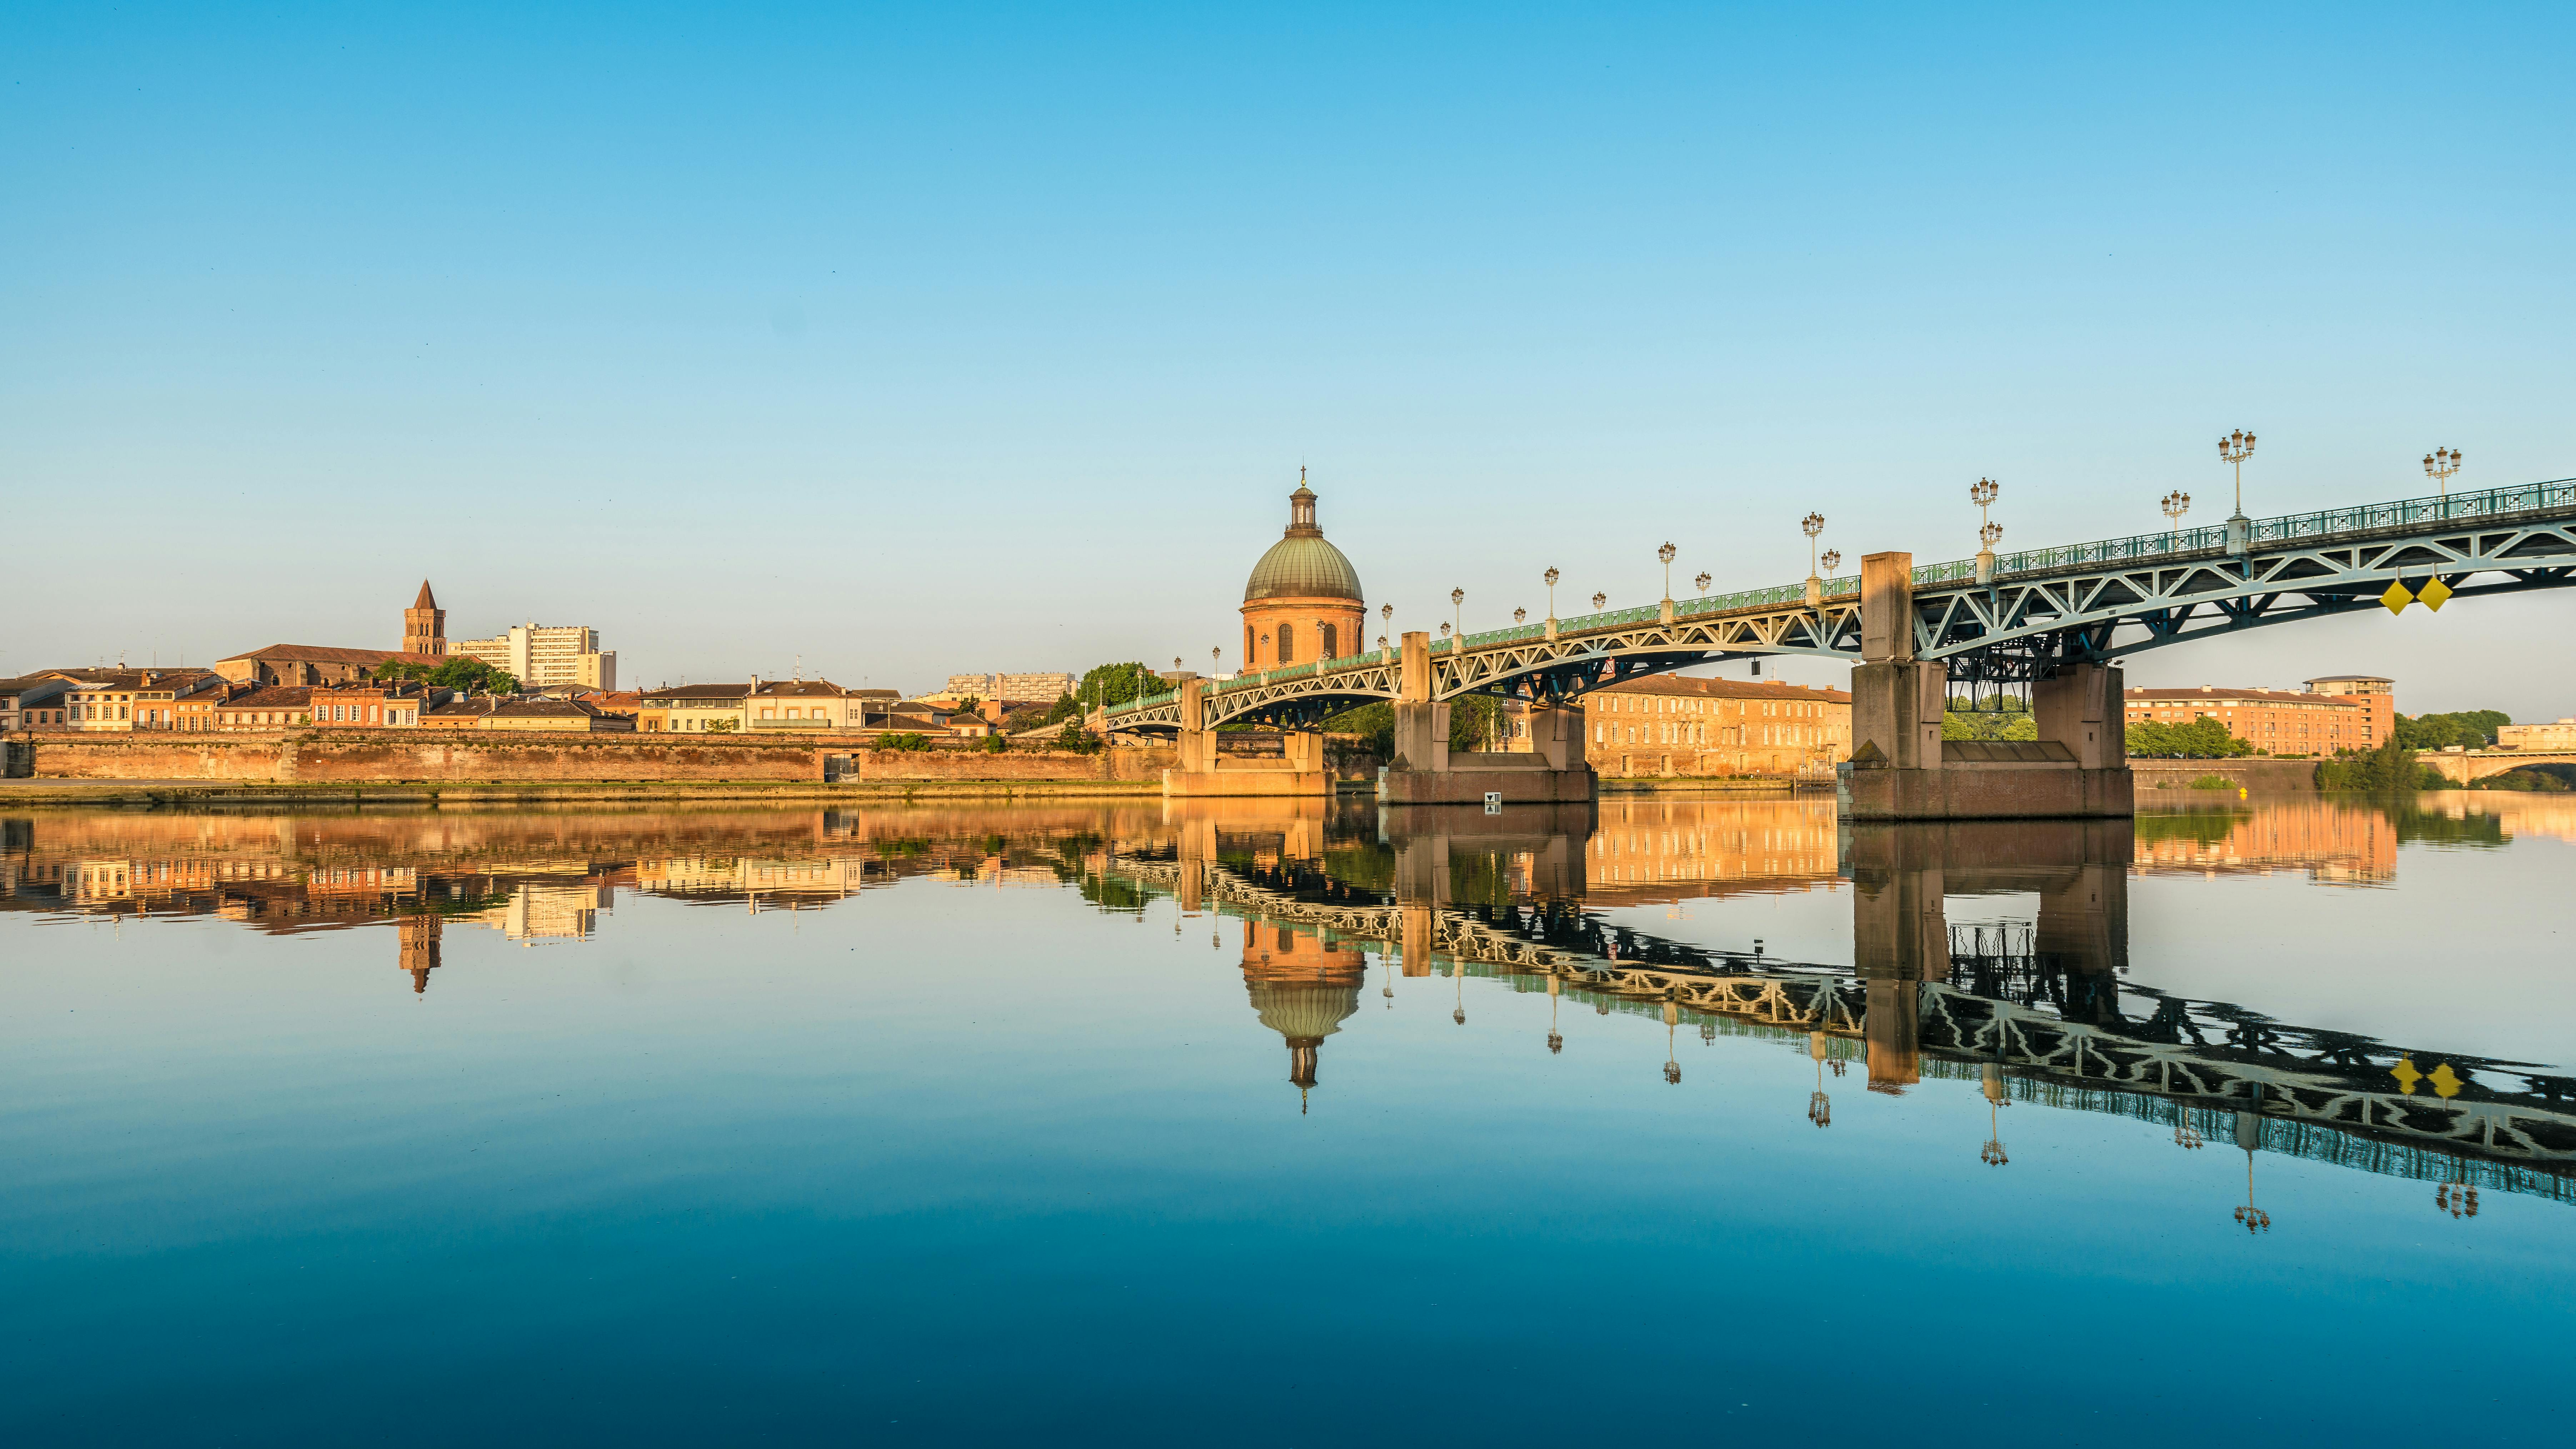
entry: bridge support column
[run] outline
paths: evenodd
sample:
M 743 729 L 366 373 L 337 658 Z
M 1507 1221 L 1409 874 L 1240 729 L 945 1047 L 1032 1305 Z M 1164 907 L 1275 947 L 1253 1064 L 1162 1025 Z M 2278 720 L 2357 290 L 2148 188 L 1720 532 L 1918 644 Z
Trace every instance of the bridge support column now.
M 2133 786 L 2122 741 L 2121 672 L 2107 665 L 2080 661 L 2033 685 L 2034 741 L 1943 741 L 1941 727 L 1949 686 L 1945 665 L 1915 657 L 1915 614 L 1910 553 L 1879 553 L 1862 560 L 1863 661 L 1852 672 L 1854 748 L 1851 760 L 1838 768 L 1838 815 L 1847 820 L 1907 820 L 2126 817 L 2133 814 Z
M 1507 804 L 1590 801 L 1595 793 L 1594 775 L 1582 757 L 1582 711 L 1560 706 L 1544 706 L 1532 711 L 1530 751 L 1452 751 L 1449 742 L 1451 706 L 1434 698 L 1428 633 L 1414 630 L 1403 635 L 1395 713 L 1395 758 L 1380 771 L 1377 797 L 1389 805 L 1486 804 L 1490 795 Z
M 1183 680 L 1179 687 L 1182 727 L 1177 740 L 1177 762 L 1162 775 L 1166 798 L 1230 797 L 1331 796 L 1334 786 L 1323 759 L 1321 733 L 1313 731 L 1286 731 L 1282 756 L 1278 760 L 1227 758 L 1218 750 L 1218 732 L 1200 728 L 1207 682 L 1194 678 Z

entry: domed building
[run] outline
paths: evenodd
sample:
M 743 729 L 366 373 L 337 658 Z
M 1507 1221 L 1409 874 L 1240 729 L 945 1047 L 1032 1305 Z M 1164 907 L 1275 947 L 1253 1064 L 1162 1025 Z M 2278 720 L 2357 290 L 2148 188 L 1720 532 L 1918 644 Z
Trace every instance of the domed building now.
M 1360 580 L 1346 556 L 1326 539 L 1317 523 L 1316 494 L 1306 487 L 1302 468 L 1299 488 L 1290 495 L 1291 516 L 1283 537 L 1260 558 L 1247 582 L 1242 610 L 1244 624 L 1243 669 L 1260 670 L 1357 654 L 1369 646 L 1365 638 L 1366 612 Z

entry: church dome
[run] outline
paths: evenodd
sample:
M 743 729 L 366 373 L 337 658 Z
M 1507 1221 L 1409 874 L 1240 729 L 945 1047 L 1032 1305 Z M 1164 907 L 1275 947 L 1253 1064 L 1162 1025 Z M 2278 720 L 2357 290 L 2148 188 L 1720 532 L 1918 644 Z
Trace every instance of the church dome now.
M 1291 520 L 1283 537 L 1262 556 L 1251 573 L 1243 599 L 1247 603 L 1274 598 L 1344 598 L 1357 602 L 1365 598 L 1356 571 L 1340 550 L 1326 540 L 1316 522 L 1316 495 L 1302 484 L 1291 496 Z

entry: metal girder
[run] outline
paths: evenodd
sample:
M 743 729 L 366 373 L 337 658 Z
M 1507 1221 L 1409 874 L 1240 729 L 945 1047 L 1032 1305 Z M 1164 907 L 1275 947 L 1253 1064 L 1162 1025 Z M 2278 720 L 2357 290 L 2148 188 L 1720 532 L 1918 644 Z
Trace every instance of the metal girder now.
M 2137 565 L 1924 589 L 1916 595 L 1915 646 L 1920 657 L 1939 660 L 2020 639 L 2054 636 L 2064 642 L 2057 652 L 2067 656 L 2124 655 L 2222 633 L 2376 605 L 2389 583 L 2404 581 L 2412 591 L 2438 576 L 2460 597 L 2576 584 L 2576 520 L 2538 520 L 2259 549 L 2240 559 L 2220 553 Z

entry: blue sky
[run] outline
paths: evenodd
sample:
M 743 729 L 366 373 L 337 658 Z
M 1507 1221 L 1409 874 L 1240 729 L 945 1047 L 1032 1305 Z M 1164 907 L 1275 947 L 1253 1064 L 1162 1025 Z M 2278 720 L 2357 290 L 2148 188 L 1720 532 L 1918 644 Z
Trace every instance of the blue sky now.
M 1561 596 L 1651 602 L 1661 541 L 1732 588 L 1802 576 L 1801 513 L 1820 509 L 1845 556 L 1898 547 L 1929 561 L 1973 550 L 1969 482 L 1997 477 L 2008 547 L 2146 531 L 2169 487 L 2225 514 L 2215 435 L 2257 428 L 2247 507 L 2259 515 L 2425 491 L 2417 458 L 2438 443 L 2468 450 L 2464 487 L 2576 475 L 2569 11 L 2551 8 L 2098 10 L 1314 8 L 203 8 L 18 6 L 0 36 L 0 451 L 12 576 L 0 671 L 111 657 L 203 660 L 276 641 L 390 646 L 417 579 L 430 576 L 459 636 L 529 619 L 600 627 L 632 682 L 806 671 L 917 690 L 952 672 L 1191 658 L 1233 638 L 1240 585 L 1308 464 L 1327 528 L 1403 626 L 1430 627 L 1462 585 L 1470 628 L 1545 607 L 1538 574 L 1563 568 Z M 2527 719 L 2576 712 L 2565 651 L 2576 595 L 2276 630 L 2137 659 L 2135 683 L 2273 683 L 2360 669 L 2398 676 L 2403 709 L 2502 706 Z

